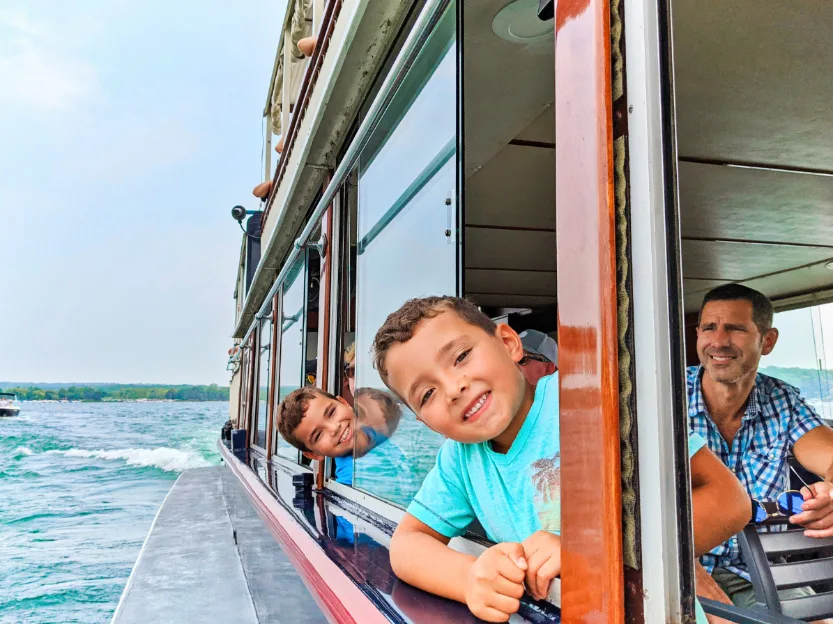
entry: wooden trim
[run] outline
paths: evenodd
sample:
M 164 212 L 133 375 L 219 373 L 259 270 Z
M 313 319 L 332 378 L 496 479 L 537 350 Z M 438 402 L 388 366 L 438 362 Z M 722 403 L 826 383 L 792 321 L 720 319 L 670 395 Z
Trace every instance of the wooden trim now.
M 566 622 L 623 622 L 625 618 L 622 540 L 619 434 L 618 341 L 616 282 L 615 208 L 613 182 L 610 5 L 602 0 L 568 0 L 556 3 L 555 50 L 556 182 L 556 201 L 558 280 L 562 531 L 562 619 Z
M 287 128 L 283 127 L 282 132 L 285 137 L 283 149 L 276 170 L 271 191 L 262 218 L 262 223 L 265 224 L 287 166 L 296 139 L 314 87 L 324 61 L 325 55 L 329 45 L 342 4 L 342 0 L 329 0 L 325 8 L 320 29 L 317 34 L 318 41 L 307 68 L 298 97 Z
M 258 514 L 281 546 L 302 580 L 328 620 L 340 624 L 390 624 L 385 616 L 340 569 L 327 555 L 312 536 L 303 529 L 296 520 L 274 497 L 255 475 L 221 444 L 220 450 L 224 460 L 243 486 Z
M 334 204 L 331 202 L 321 219 L 321 232 L 327 241 L 326 251 L 320 259 L 318 328 L 317 377 L 317 386 L 326 391 L 329 386 L 329 361 L 331 337 L 330 324 L 332 292 L 333 240 L 333 218 Z M 323 487 L 325 476 L 325 461 L 320 461 L 316 473 L 316 484 L 319 489 Z M 332 182 L 332 172 L 328 172 L 325 177 L 324 188 Z
M 270 370 L 268 382 L 269 388 L 267 397 L 269 418 L 268 417 L 266 436 L 266 456 L 269 460 L 272 455 L 272 444 L 274 416 L 276 409 L 275 401 L 276 383 L 276 378 L 275 369 L 278 361 L 276 348 L 277 340 L 277 326 L 276 322 L 279 318 L 277 312 L 278 295 L 276 293 L 273 298 L 272 307 L 272 323 L 270 353 Z

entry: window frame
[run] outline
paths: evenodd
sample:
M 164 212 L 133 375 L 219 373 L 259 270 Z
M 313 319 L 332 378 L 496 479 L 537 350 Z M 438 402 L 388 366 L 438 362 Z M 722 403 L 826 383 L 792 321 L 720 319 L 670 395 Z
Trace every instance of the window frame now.
M 280 394 L 283 327 L 284 297 L 287 286 L 285 281 L 278 288 L 273 299 L 273 358 L 272 387 L 276 391 L 269 396 L 272 407 L 270 418 L 267 449 L 261 449 L 267 457 L 274 460 L 280 458 L 296 465 L 302 466 L 302 456 L 299 450 L 293 460 L 278 454 L 280 435 L 276 429 L 276 420 L 272 418 L 279 403 Z M 303 303 L 301 323 L 302 335 L 302 367 L 299 373 L 300 388 L 306 386 L 306 361 L 309 329 L 310 255 L 313 251 L 311 244 L 307 244 L 301 255 L 293 261 L 297 262 L 303 257 L 303 267 L 296 279 L 303 279 Z M 325 295 L 324 287 L 319 287 L 319 314 L 316 353 L 320 355 L 323 330 L 322 325 L 327 321 L 321 313 L 322 307 L 322 299 Z M 327 252 L 319 255 L 319 279 L 320 281 Z M 316 378 L 316 386 L 321 387 L 317 380 L 321 370 L 321 361 L 319 360 Z M 318 225 L 322 230 L 327 215 L 326 211 Z M 256 334 L 260 335 L 260 327 Z
M 275 344 L 274 351 L 274 362 L 272 374 L 273 386 L 275 393 L 273 399 L 274 408 L 277 409 L 281 383 L 280 366 L 282 351 L 282 329 L 283 307 L 283 286 L 281 286 L 275 294 L 273 298 L 273 339 Z M 273 460 L 279 457 L 278 452 L 278 445 L 280 442 L 280 434 L 277 430 L 277 420 L 273 418 L 270 424 L 270 436 L 268 457 Z
M 257 334 L 253 332 L 243 349 L 244 366 L 242 370 L 243 377 L 241 381 L 242 388 L 241 391 L 244 403 L 241 407 L 244 414 L 244 421 L 247 432 L 247 447 L 249 446 L 250 438 L 250 433 L 252 426 L 252 394 L 251 394 L 253 379 L 254 366 L 252 359 L 254 351 L 253 346 Z
M 274 412 L 273 396 L 275 355 L 274 348 L 275 326 L 275 307 L 273 302 L 272 309 L 270 313 L 261 317 L 255 321 L 258 326 L 255 333 L 257 345 L 256 354 L 256 367 L 255 378 L 257 390 L 257 401 L 253 401 L 253 424 L 249 433 L 250 441 L 250 447 L 256 449 L 269 457 L 270 441 L 270 427 Z M 262 345 L 262 338 L 263 324 L 268 319 L 272 324 L 272 330 L 270 335 L 269 372 L 266 380 L 267 390 L 265 403 L 267 408 L 265 427 L 265 444 L 261 447 L 256 442 L 258 429 L 261 423 L 260 404 Z
M 330 305 L 331 317 L 330 333 L 337 339 L 330 339 L 330 361 L 333 374 L 324 388 L 336 396 L 340 394 L 343 377 L 344 326 L 342 320 L 349 295 L 350 263 L 350 244 L 352 229 L 356 229 L 357 249 L 362 240 L 358 235 L 358 205 L 355 220 L 350 219 L 350 192 L 356 193 L 355 202 L 359 202 L 360 171 L 369 165 L 361 159 L 367 150 L 371 153 L 371 164 L 383 148 L 391 134 L 391 128 L 382 129 L 377 127 L 360 151 L 357 160 L 344 177 L 340 180 L 331 208 L 334 212 L 332 239 L 339 241 L 334 272 L 339 278 L 333 286 L 333 301 Z M 454 136 L 452 140 L 454 151 L 450 157 L 444 157 L 440 166 L 435 166 L 429 181 L 454 158 L 454 188 L 451 195 L 455 222 L 455 248 L 453 274 L 455 294 L 459 296 L 461 292 L 463 269 L 463 237 L 460 178 L 461 167 L 459 146 L 462 140 L 460 133 L 461 124 L 459 103 L 462 99 L 460 95 L 460 14 L 462 2 L 457 1 L 454 14 L 455 24 L 452 46 L 456 46 L 454 62 L 455 68 Z M 325 463 L 323 483 L 343 495 L 349 492 L 356 495 L 347 497 L 373 509 L 369 502 L 374 500 L 378 512 L 397 523 L 405 509 L 371 491 L 335 482 L 333 471 L 333 461 L 329 457 Z M 440 55 L 435 61 L 427 65 L 431 70 L 424 75 L 417 76 L 415 84 L 410 86 L 405 94 L 407 104 L 395 119 L 394 130 L 398 127 L 425 86 L 434 76 L 444 56 Z M 409 185 L 402 189 L 400 197 L 412 187 L 445 151 L 444 147 L 419 171 Z M 359 309 L 358 268 L 358 256 L 357 252 L 355 289 L 357 318 Z M 446 14 L 447 6 L 439 15 L 435 27 L 430 30 L 429 38 L 436 32 L 441 20 Z M 412 64 L 402 72 L 398 85 L 407 81 L 409 72 L 413 70 Z M 425 187 L 423 183 L 409 199 L 409 203 Z M 390 219 L 395 220 L 408 203 Z M 396 100 L 398 89 L 391 96 L 391 102 Z M 358 317 L 353 331 L 358 332 Z M 389 113 L 386 106 L 383 118 Z

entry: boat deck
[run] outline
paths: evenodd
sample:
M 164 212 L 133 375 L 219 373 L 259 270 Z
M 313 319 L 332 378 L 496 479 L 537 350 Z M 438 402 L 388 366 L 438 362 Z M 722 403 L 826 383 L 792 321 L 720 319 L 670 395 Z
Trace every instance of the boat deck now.
M 198 622 L 203 621 L 232 622 L 243 624 L 266 622 L 318 623 L 326 621 L 295 570 L 254 509 L 239 482 L 224 466 L 191 469 L 181 474 L 160 509 L 138 558 L 113 618 L 113 624 Z

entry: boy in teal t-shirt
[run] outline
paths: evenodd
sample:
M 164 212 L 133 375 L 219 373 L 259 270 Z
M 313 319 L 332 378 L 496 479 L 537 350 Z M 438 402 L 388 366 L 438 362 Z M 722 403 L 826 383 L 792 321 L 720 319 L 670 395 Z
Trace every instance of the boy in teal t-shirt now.
M 467 444 L 449 440 L 440 448 L 436 465 L 424 480 L 421 488 L 407 509 L 408 513 L 437 532 L 449 538 L 461 535 L 476 517 L 480 521 L 489 539 L 496 542 L 521 542 L 540 529 L 560 534 L 560 466 L 558 414 L 558 377 L 557 373 L 540 379 L 535 389 L 533 403 L 510 448 L 504 454 L 494 450 L 490 441 Z
M 519 608 L 519 600 L 526 589 L 536 600 L 547 597 L 552 580 L 561 573 L 558 375 L 543 377 L 534 388 L 526 380 L 518 364 L 524 354 L 519 335 L 507 325 L 496 325 L 470 302 L 454 297 L 428 297 L 410 300 L 387 318 L 374 339 L 375 365 L 386 385 L 412 409 L 419 420 L 448 439 L 438 454 L 437 463 L 424 482 L 394 534 L 390 548 L 392 569 L 403 580 L 432 593 L 466 603 L 474 615 L 488 621 L 504 621 Z M 450 538 L 461 535 L 476 517 L 492 541 L 499 542 L 476 557 L 447 548 Z M 706 474 L 692 474 L 692 484 L 709 485 L 708 491 L 733 490 L 724 477 L 736 480 L 715 457 Z M 701 437 L 689 438 L 690 455 L 709 454 Z M 708 532 L 708 542 L 726 538 L 723 526 L 716 536 Z M 736 533 L 749 518 L 735 522 L 731 529 Z M 730 516 L 725 497 L 717 501 Z

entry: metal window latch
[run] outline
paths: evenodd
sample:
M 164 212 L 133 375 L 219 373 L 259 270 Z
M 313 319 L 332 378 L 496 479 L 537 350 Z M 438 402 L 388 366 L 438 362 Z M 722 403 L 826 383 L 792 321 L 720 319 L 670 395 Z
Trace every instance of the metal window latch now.
M 445 201 L 445 205 L 447 208 L 447 228 L 445 231 L 445 237 L 449 239 L 449 243 L 451 242 L 452 230 L 452 221 L 453 217 L 452 212 L 452 200 L 450 192 Z
M 328 238 L 326 234 L 322 233 L 318 241 L 307 241 L 303 246 L 304 249 L 316 251 L 319 255 L 323 259 L 326 254 L 327 249 L 328 245 Z

